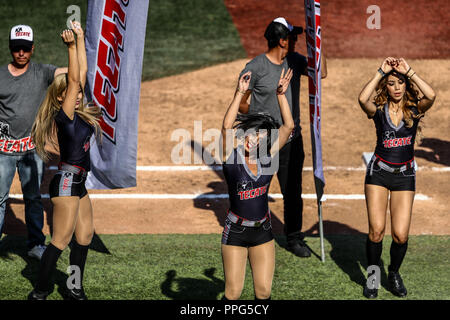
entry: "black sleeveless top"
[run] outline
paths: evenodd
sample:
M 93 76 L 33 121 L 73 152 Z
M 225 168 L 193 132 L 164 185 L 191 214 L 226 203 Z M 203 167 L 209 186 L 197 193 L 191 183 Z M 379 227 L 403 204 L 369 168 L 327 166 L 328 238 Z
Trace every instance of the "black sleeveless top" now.
M 223 165 L 223 171 L 228 187 L 230 206 L 230 211 L 247 220 L 256 221 L 263 219 L 269 211 L 268 202 L 268 195 L 270 183 L 273 177 L 273 171 L 271 167 L 272 158 L 266 157 L 257 160 L 257 167 L 258 169 L 256 177 L 246 165 L 244 155 L 240 148 L 235 148 L 227 160 Z
M 80 167 L 87 171 L 90 171 L 90 139 L 94 131 L 93 127 L 87 123 L 75 113 L 72 121 L 61 108 L 55 118 L 55 120 L 58 130 L 58 140 L 60 152 L 60 161 L 72 165 Z
M 397 127 L 394 125 L 389 115 L 389 107 L 387 103 L 384 107 L 384 111 L 377 109 L 373 119 L 376 128 L 377 138 L 375 153 L 382 160 L 390 164 L 399 165 L 413 160 L 414 156 L 414 145 L 419 119 L 412 118 L 413 124 L 411 128 L 407 128 L 405 123 L 402 119 Z M 412 111 L 414 115 L 419 114 L 418 109 L 413 106 Z

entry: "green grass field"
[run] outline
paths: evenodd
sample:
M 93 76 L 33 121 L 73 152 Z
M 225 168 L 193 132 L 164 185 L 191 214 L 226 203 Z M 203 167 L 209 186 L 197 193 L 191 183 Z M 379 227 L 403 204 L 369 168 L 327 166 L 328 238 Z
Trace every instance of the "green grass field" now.
M 209 235 L 104 235 L 96 236 L 91 247 L 86 268 L 85 289 L 90 299 L 137 299 L 156 300 L 189 299 L 220 299 L 224 291 L 224 284 L 220 248 L 220 234 Z M 272 300 L 334 300 L 365 299 L 362 295 L 362 285 L 365 281 L 365 236 L 335 235 L 326 237 L 325 243 L 326 259 L 324 265 L 316 255 L 308 259 L 299 259 L 283 248 L 285 239 L 277 238 L 276 253 L 276 269 L 273 283 Z M 448 276 L 450 236 L 411 236 L 407 255 L 401 269 L 402 276 L 409 292 L 407 299 L 435 300 L 450 299 L 450 280 Z M 14 236 L 5 236 L 0 251 L 0 300 L 25 299 L 36 278 L 39 264 L 37 260 L 27 257 L 24 237 Z M 54 290 L 48 299 L 62 299 L 61 292 L 67 278 L 66 270 L 68 265 L 69 249 L 66 249 L 59 261 Z M 384 263 L 379 299 L 398 299 L 386 290 L 387 282 L 386 270 L 389 263 L 389 249 L 391 238 L 387 236 L 384 241 L 384 247 L 382 259 Z M 250 267 L 248 267 L 245 286 L 241 299 L 254 299 Z M 320 254 L 320 243 L 318 237 L 306 237 L 307 243 L 314 252 Z
M 142 80 L 150 80 L 189 71 L 216 64 L 244 58 L 246 54 L 240 42 L 239 35 L 223 2 L 215 0 L 151 0 L 149 5 L 142 76 Z M 71 5 L 78 5 L 81 11 L 82 23 L 84 27 L 87 9 L 87 1 L 77 0 L 24 0 L 18 5 L 16 0 L 1 0 L 0 6 L 0 65 L 9 63 L 11 59 L 8 44 L 8 38 L 11 27 L 18 24 L 28 24 L 33 28 L 35 37 L 35 50 L 33 61 L 61 66 L 67 65 L 67 53 L 58 33 L 66 27 L 66 21 L 70 14 L 66 13 L 67 7 Z

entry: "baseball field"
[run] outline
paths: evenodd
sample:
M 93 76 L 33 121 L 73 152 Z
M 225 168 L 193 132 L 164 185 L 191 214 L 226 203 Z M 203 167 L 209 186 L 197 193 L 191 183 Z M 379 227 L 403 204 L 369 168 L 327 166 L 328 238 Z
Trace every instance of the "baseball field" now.
M 274 17 L 283 16 L 296 25 L 304 25 L 303 1 L 239 0 L 151 0 L 148 15 L 139 115 L 137 165 L 137 187 L 112 190 L 90 190 L 96 234 L 89 253 L 84 286 L 90 299 L 172 300 L 220 299 L 225 291 L 220 249 L 220 240 L 228 202 L 222 195 L 228 193 L 221 169 L 204 163 L 176 164 L 171 157 L 174 147 L 180 142 L 170 138 L 176 129 L 186 129 L 192 137 L 186 143 L 193 159 L 197 145 L 207 155 L 210 142 L 204 134 L 209 129 L 219 129 L 224 113 L 232 98 L 239 72 L 252 57 L 267 50 L 263 30 Z M 283 207 L 278 180 L 274 177 L 270 191 L 274 233 L 276 237 L 276 267 L 272 293 L 273 300 L 338 300 L 361 299 L 366 274 L 365 241 L 368 228 L 363 189 L 365 169 L 361 154 L 373 151 L 376 139 L 374 125 L 362 112 L 357 101 L 358 94 L 386 56 L 404 57 L 417 73 L 431 85 L 437 94 L 436 102 L 423 119 L 423 142 L 416 146 L 415 158 L 418 164 L 416 200 L 414 204 L 408 252 L 400 271 L 408 291 L 407 300 L 450 300 L 450 221 L 449 217 L 450 139 L 450 36 L 445 21 L 449 20 L 450 6 L 447 0 L 392 1 L 322 1 L 321 12 L 324 53 L 327 57 L 328 77 L 322 81 L 322 140 L 326 199 L 323 203 L 326 262 L 320 262 L 317 209 L 313 179 L 306 78 L 301 81 L 301 122 L 306 156 L 303 178 L 304 217 L 303 230 L 313 254 L 310 259 L 300 259 L 286 250 L 283 229 Z M 17 6 L 15 1 L 7 0 L 0 3 L 0 66 L 10 61 L 7 36 L 11 26 L 22 23 L 32 26 L 35 31 L 35 61 L 63 66 L 67 64 L 65 49 L 59 37 L 68 16 L 65 9 L 70 5 L 79 5 L 85 24 L 86 2 L 78 0 L 27 1 L 31 6 Z M 39 262 L 27 256 L 24 208 L 19 181 L 16 175 L 8 202 L 4 232 L 0 245 L 0 300 L 25 299 L 36 279 Z M 389 219 L 383 244 L 383 267 L 379 299 L 396 299 L 387 289 L 387 266 L 389 262 L 390 224 Z M 66 281 L 69 252 L 68 248 L 59 260 L 54 289 L 49 299 L 59 300 Z M 366 22 L 370 15 L 365 10 L 374 3 L 380 7 L 381 29 L 368 29 Z M 45 217 L 44 231 L 50 241 L 52 210 L 50 201 L 44 197 Z M 242 299 L 253 299 L 251 271 L 248 267 Z M 56 159 L 49 164 L 41 191 L 46 196 Z M 307 55 L 303 34 L 297 43 L 297 51 Z

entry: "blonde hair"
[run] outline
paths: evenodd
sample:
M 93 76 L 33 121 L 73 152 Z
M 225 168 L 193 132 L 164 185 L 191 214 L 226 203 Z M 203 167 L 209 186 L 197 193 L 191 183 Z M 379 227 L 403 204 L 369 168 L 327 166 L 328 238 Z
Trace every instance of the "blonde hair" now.
M 379 83 L 376 88 L 376 94 L 374 98 L 374 102 L 378 109 L 384 112 L 384 107 L 387 102 L 388 104 L 390 100 L 390 96 L 387 89 L 388 76 L 391 75 L 403 80 L 404 80 L 406 86 L 406 90 L 403 99 L 403 104 L 401 105 L 401 109 L 403 113 L 403 120 L 407 128 L 411 128 L 414 122 L 413 119 L 421 119 L 424 115 L 423 113 L 419 113 L 416 115 L 412 110 L 412 108 L 417 106 L 419 100 L 418 96 L 419 92 L 415 88 L 406 76 L 395 71 L 391 71 L 385 76 L 382 79 Z M 415 141 L 420 144 L 422 137 L 422 127 L 418 126 L 417 134 L 418 140 Z
M 57 133 L 57 128 L 54 120 L 62 105 L 58 99 L 58 97 L 62 97 L 67 88 L 67 73 L 57 75 L 49 87 L 46 95 L 40 107 L 33 125 L 31 134 L 33 142 L 36 146 L 36 150 L 39 155 L 44 161 L 48 161 L 50 158 L 50 153 L 45 148 L 46 144 L 49 143 L 54 147 L 58 148 Z M 83 102 L 84 99 L 81 99 L 79 107 L 75 111 L 85 122 L 94 127 L 96 137 L 101 137 L 101 128 L 99 124 L 99 121 L 101 114 L 100 108 L 98 106 L 86 108 Z M 83 97 L 84 98 L 84 92 L 82 89 Z

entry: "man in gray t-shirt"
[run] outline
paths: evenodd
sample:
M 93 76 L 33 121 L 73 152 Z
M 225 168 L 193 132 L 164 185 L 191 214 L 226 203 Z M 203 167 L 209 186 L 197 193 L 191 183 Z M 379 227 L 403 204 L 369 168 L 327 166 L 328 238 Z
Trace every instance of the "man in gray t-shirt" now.
M 52 83 L 55 76 L 61 73 L 67 72 L 67 68 L 58 68 L 52 65 L 31 63 L 30 59 L 34 51 L 33 30 L 28 26 L 22 24 L 12 27 L 9 38 L 9 46 L 13 62 L 0 67 L 0 237 L 1 237 L 7 201 L 11 185 L 17 168 L 21 184 L 25 208 L 25 217 L 28 233 L 28 239 L 27 243 L 30 256 L 40 259 L 45 249 L 45 237 L 42 231 L 43 225 L 43 207 L 41 201 L 40 188 L 44 170 L 44 164 L 37 154 L 30 136 L 32 126 L 39 107 L 45 96 L 48 86 Z
M 295 43 L 297 39 L 297 35 L 302 33 L 303 29 L 289 24 L 285 18 L 280 17 L 272 21 L 267 27 L 264 35 L 267 40 L 268 46 L 267 52 L 259 55 L 247 63 L 240 76 L 248 71 L 251 71 L 251 79 L 249 87 L 241 102 L 239 111 L 243 113 L 252 113 L 265 112 L 270 114 L 281 126 L 282 120 L 276 94 L 277 86 L 282 70 L 293 69 L 293 76 L 285 95 L 290 106 L 295 125 L 294 129 L 287 143 L 279 152 L 279 168 L 277 175 L 283 196 L 284 208 L 284 231 L 287 236 L 287 249 L 301 257 L 308 257 L 312 255 L 303 240 L 304 236 L 301 232 L 302 224 L 303 202 L 301 197 L 302 189 L 302 173 L 304 158 L 304 154 L 300 123 L 299 97 L 300 93 L 300 75 L 307 75 L 307 58 L 295 51 Z M 323 60 L 322 78 L 326 77 L 326 64 Z M 250 105 L 246 102 L 251 94 Z

